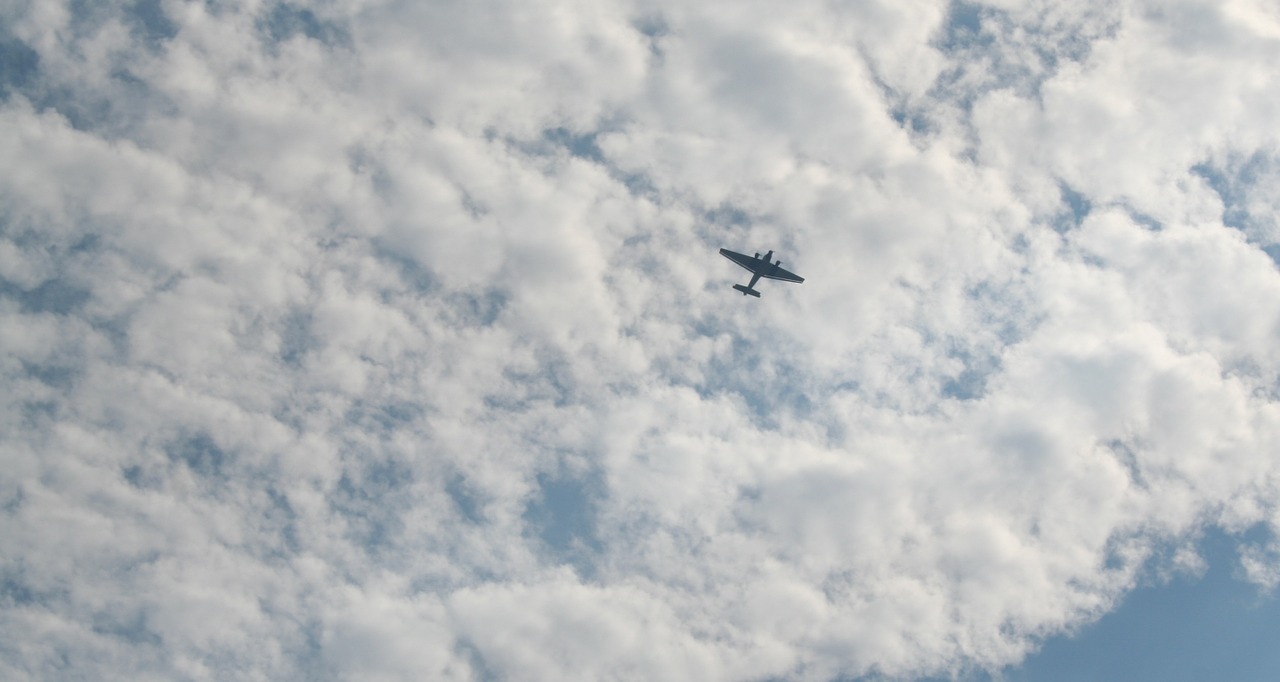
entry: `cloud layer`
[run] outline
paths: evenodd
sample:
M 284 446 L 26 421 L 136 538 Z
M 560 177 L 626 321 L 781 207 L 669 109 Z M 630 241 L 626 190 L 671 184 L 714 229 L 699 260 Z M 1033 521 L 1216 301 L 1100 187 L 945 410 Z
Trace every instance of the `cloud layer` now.
M 17 3 L 0 15 L 0 373 L 0 501 L 0 675 L 6 679 L 816 679 L 962 673 L 1014 664 L 1043 639 L 1095 620 L 1146 575 L 1200 570 L 1193 542 L 1207 525 L 1235 533 L 1280 523 L 1280 283 L 1276 188 L 1280 186 L 1280 16 L 1268 2 L 1052 3 L 763 3 L 185 2 Z M 727 287 L 742 272 L 715 254 L 718 247 L 775 252 L 808 281 L 746 301 Z M 1278 546 L 1241 544 L 1242 571 L 1265 588 L 1276 586 Z

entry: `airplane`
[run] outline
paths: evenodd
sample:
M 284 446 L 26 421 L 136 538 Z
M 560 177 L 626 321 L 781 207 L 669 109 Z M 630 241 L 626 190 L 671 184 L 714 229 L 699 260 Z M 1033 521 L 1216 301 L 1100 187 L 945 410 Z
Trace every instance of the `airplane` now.
M 760 278 L 772 279 L 796 283 L 803 283 L 805 279 L 780 267 L 782 261 L 772 262 L 773 250 L 768 251 L 763 257 L 757 252 L 753 257 L 722 248 L 718 252 L 754 274 L 748 285 L 736 284 L 732 287 L 745 295 L 749 295 L 759 298 L 762 294 L 753 288 Z

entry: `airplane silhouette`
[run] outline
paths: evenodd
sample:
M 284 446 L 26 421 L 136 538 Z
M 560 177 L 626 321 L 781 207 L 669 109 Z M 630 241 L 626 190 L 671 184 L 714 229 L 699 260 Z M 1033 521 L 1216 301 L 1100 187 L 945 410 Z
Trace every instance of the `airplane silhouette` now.
M 744 286 L 740 284 L 736 284 L 732 287 L 746 295 L 750 295 L 759 298 L 762 294 L 753 288 L 760 278 L 772 279 L 796 283 L 802 283 L 805 279 L 780 267 L 782 261 L 772 262 L 773 250 L 768 251 L 763 257 L 757 252 L 753 257 L 722 248 L 718 252 L 753 273 L 750 283 Z

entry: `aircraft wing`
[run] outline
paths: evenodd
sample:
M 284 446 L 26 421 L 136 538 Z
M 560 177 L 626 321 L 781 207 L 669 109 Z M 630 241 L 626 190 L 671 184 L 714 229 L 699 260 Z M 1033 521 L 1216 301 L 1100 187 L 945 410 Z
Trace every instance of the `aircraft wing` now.
M 719 251 L 721 255 L 726 257 L 743 267 L 753 272 L 759 272 L 762 268 L 763 262 L 759 259 L 722 248 Z
M 760 273 L 763 278 L 772 279 L 795 283 L 804 283 L 804 278 L 796 275 L 780 267 L 774 266 L 771 270 L 763 271 Z

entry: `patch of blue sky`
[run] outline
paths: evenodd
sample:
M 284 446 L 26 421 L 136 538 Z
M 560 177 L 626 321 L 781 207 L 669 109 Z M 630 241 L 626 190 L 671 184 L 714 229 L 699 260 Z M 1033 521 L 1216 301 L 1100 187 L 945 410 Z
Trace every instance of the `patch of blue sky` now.
M 984 329 L 991 332 L 1000 346 L 1005 347 L 1021 342 L 1043 321 L 1042 315 L 1029 311 L 1029 300 L 1033 295 L 1016 279 L 1002 283 L 982 281 L 966 289 L 966 297 L 977 309 L 977 316 Z M 950 340 L 956 345 L 963 345 L 963 339 L 954 337 Z M 995 349 L 989 349 L 993 354 Z
M 375 255 L 396 271 L 402 282 L 408 286 L 410 290 L 420 294 L 436 293 L 440 288 L 438 278 L 429 268 L 407 253 L 391 239 L 375 237 L 372 241 Z
M 23 93 L 37 110 L 52 110 L 60 115 L 77 131 L 92 133 L 109 141 L 128 137 L 129 132 L 144 126 L 156 112 L 167 112 L 171 108 L 143 80 L 134 76 L 124 67 L 112 70 L 110 82 L 96 89 L 88 87 L 80 88 L 56 82 L 36 82 Z
M 1208 567 L 1202 576 L 1182 574 L 1163 580 L 1149 563 L 1146 581 L 1123 598 L 1119 606 L 1077 632 L 1051 637 L 1019 665 L 993 673 L 977 671 L 927 678 L 930 682 L 957 679 L 975 682 L 1102 682 L 1112 680 L 1159 680 L 1166 682 L 1217 680 L 1260 682 L 1280 679 L 1280 648 L 1275 647 L 1275 633 L 1280 631 L 1280 599 L 1261 593 L 1257 586 L 1243 581 L 1237 552 L 1241 544 L 1263 541 L 1269 533 L 1260 526 L 1238 536 L 1216 529 L 1209 530 L 1196 547 Z
M 506 678 L 499 671 L 490 665 L 485 655 L 475 643 L 469 637 L 460 637 L 456 644 L 456 652 L 464 657 L 469 665 L 473 680 L 477 682 L 497 682 Z
M 600 164 L 607 163 L 604 155 L 597 143 L 598 131 L 583 133 L 575 132 L 563 127 L 558 127 L 544 131 L 543 135 L 545 140 L 552 145 L 567 150 L 572 156 Z
M 369 555 L 378 555 L 393 549 L 404 530 L 402 511 L 408 504 L 406 496 L 414 479 L 411 471 L 405 465 L 390 459 L 361 459 L 353 453 L 348 460 L 344 473 L 327 498 L 330 509 L 344 519 L 346 535 L 358 546 Z
M 1122 207 L 1128 216 L 1134 223 L 1152 231 L 1159 231 L 1164 229 L 1164 224 L 1154 217 L 1131 206 L 1126 203 Z
M 178 25 L 165 13 L 161 0 L 135 0 L 127 14 L 132 34 L 143 41 L 149 48 L 156 49 L 162 44 L 177 35 Z
M 475 494 L 462 475 L 453 475 L 446 480 L 445 491 L 452 501 L 463 518 L 473 524 L 481 524 L 484 520 L 482 500 Z
M 593 163 L 605 165 L 607 161 L 597 141 L 603 130 L 579 130 L 561 126 L 542 129 L 540 136 L 529 138 L 498 134 L 494 132 L 486 136 L 490 141 L 500 140 L 511 148 L 530 157 L 556 157 L 566 155 Z
M 578 395 L 572 367 L 568 359 L 548 351 L 539 351 L 538 371 L 523 371 L 510 368 L 504 369 L 503 376 L 514 389 L 501 387 L 485 395 L 483 401 L 487 408 L 498 412 L 521 413 L 542 405 L 552 405 L 556 407 L 564 407 L 573 403 Z
M 1056 232 L 1063 233 L 1078 228 L 1089 216 L 1095 208 L 1094 203 L 1090 198 L 1063 181 L 1058 182 L 1059 193 L 1066 208 L 1051 219 L 1051 225 Z M 1126 201 L 1115 202 L 1112 206 L 1124 211 L 1133 222 L 1153 231 L 1160 231 L 1164 227 L 1157 219 L 1135 208 Z
M 918 144 L 939 130 L 936 108 L 939 104 L 953 104 L 966 111 L 970 110 L 981 94 L 996 87 L 1013 87 L 1022 80 L 1014 74 L 1004 74 L 994 85 L 989 83 L 980 87 L 965 82 L 976 67 L 986 82 L 989 74 L 997 74 L 996 63 L 1000 50 L 993 33 L 984 30 L 984 24 L 995 10 L 972 3 L 954 0 L 949 5 L 946 20 L 930 44 L 952 60 L 954 65 L 940 73 L 923 100 L 913 99 L 900 92 L 873 70 L 871 76 L 885 98 L 890 117 Z M 971 150 L 962 155 L 972 160 L 973 154 Z
M 623 169 L 610 159 L 598 143 L 601 135 L 620 129 L 623 125 L 622 120 L 609 120 L 601 123 L 598 129 L 584 132 L 562 127 L 549 128 L 543 131 L 540 139 L 531 142 L 513 139 L 506 140 L 513 147 L 530 156 L 543 157 L 567 154 L 571 157 L 602 166 L 613 180 L 624 186 L 632 196 L 654 199 L 658 196 L 659 190 L 651 177 L 643 171 Z
M 0 278 L 0 298 L 7 298 L 16 301 L 23 313 L 34 314 L 46 313 L 65 315 L 80 309 L 92 295 L 90 291 L 78 286 L 64 278 L 55 278 L 49 279 L 32 288 L 26 289 Z
M 1221 167 L 1208 163 L 1201 163 L 1192 167 L 1192 172 L 1204 180 L 1219 196 L 1223 204 L 1223 213 L 1222 220 L 1225 225 L 1239 229 L 1244 229 L 1249 218 L 1249 214 L 1246 206 L 1247 188 L 1256 182 L 1259 176 L 1269 166 L 1269 159 L 1259 152 L 1246 159 L 1236 160 L 1228 167 Z
M 990 44 L 994 38 L 989 34 L 984 36 L 982 28 L 984 14 L 993 11 L 984 8 L 979 4 L 953 0 L 948 7 L 948 16 L 938 40 L 937 45 L 944 51 L 949 52 L 975 44 Z
M 265 527 L 275 531 L 267 533 L 271 537 L 278 538 L 280 544 L 274 548 L 273 555 L 277 557 L 286 557 L 297 553 L 302 547 L 298 534 L 298 515 L 286 494 L 282 493 L 275 485 L 267 485 L 265 491 L 270 503 L 263 511 L 262 522 Z
M 526 507 L 524 519 L 529 528 L 536 534 L 552 560 L 572 566 L 582 577 L 589 578 L 594 574 L 594 558 L 604 549 L 597 532 L 596 498 L 603 493 L 599 476 L 591 474 L 576 476 L 563 472 L 555 475 L 542 473 L 537 476 L 538 492 Z
M 56 595 L 44 592 L 32 586 L 26 575 L 28 569 L 21 560 L 6 563 L 0 567 L 0 606 L 6 609 L 44 603 L 56 598 Z
M 1160 680 L 1171 682 L 1198 680 L 1280 680 L 1280 648 L 1275 647 L 1275 633 L 1280 631 L 1280 599 L 1260 593 L 1259 588 L 1242 580 L 1237 550 L 1241 542 L 1255 541 L 1267 531 L 1257 527 L 1240 537 L 1211 529 L 1197 547 L 1208 568 L 1203 576 L 1179 576 L 1166 583 L 1143 585 L 1127 595 L 1120 606 L 1074 636 L 1061 636 L 1048 640 L 1041 649 L 1015 668 L 1005 671 L 1003 679 L 1011 681 Z
M 941 391 L 944 397 L 960 400 L 975 400 L 986 396 L 988 380 L 998 372 L 1002 366 L 998 356 L 976 354 L 964 349 L 954 349 L 948 352 L 948 356 L 961 361 L 963 369 L 953 376 L 944 378 Z
M 351 45 L 351 38 L 349 30 L 337 23 L 324 19 L 307 7 L 301 7 L 285 2 L 278 2 L 271 5 L 270 9 L 262 13 L 258 27 L 271 41 L 277 43 L 286 41 L 297 36 L 302 36 L 330 47 L 346 47 Z
M 800 371 L 764 348 L 744 338 L 735 337 L 727 355 L 713 357 L 709 362 L 702 382 L 693 387 L 704 399 L 725 395 L 737 396 L 750 412 L 754 423 L 763 428 L 776 428 L 782 415 L 810 415 L 813 407 L 808 388 L 807 373 Z
M 277 356 L 283 363 L 291 367 L 300 367 L 308 352 L 318 347 L 319 343 L 312 331 L 313 316 L 310 310 L 299 306 L 292 309 L 280 319 L 278 331 L 280 339 L 279 348 Z
M 1260 245 L 1261 250 L 1269 256 L 1273 262 L 1280 266 L 1280 243 L 1271 243 L 1267 244 Z
M 51 428 L 53 423 L 62 416 L 63 403 L 53 400 L 29 400 L 22 401 L 21 412 L 22 425 L 38 429 Z
M 985 282 L 966 291 L 968 302 L 974 308 L 974 315 L 985 333 L 972 335 L 951 335 L 930 341 L 945 346 L 946 357 L 959 363 L 959 370 L 939 375 L 941 396 L 962 401 L 980 399 L 986 396 L 989 381 L 1003 370 L 1003 350 L 1022 341 L 1039 320 L 1026 318 L 1019 308 L 1022 302 L 1005 287 L 997 287 Z
M 917 142 L 922 138 L 938 130 L 938 126 L 922 108 L 910 106 L 903 98 L 893 98 L 891 93 L 885 89 L 887 98 L 891 101 L 889 113 L 892 119 Z
M 206 479 L 223 479 L 228 473 L 229 466 L 232 461 L 232 455 L 219 447 L 208 434 L 199 433 L 171 442 L 165 449 L 166 454 L 172 462 L 184 465 L 194 473 Z
M 632 22 L 632 27 L 645 37 L 652 57 L 657 60 L 662 60 L 665 55 L 661 43 L 663 38 L 671 33 L 671 29 L 665 17 L 660 12 L 641 16 Z
M 728 201 L 724 201 L 718 205 L 702 212 L 703 221 L 716 226 L 732 229 L 741 230 L 749 229 L 752 223 L 752 216 L 744 209 Z M 742 247 L 729 247 L 737 250 Z
M 11 34 L 0 26 L 0 101 L 7 101 L 14 92 L 22 92 L 30 86 L 39 68 L 40 60 L 39 55 L 34 49 Z
M 633 21 L 631 25 L 639 32 L 646 37 L 655 39 L 670 34 L 671 28 L 664 15 L 659 12 L 643 15 Z
M 1005 9 L 958 0 L 950 2 L 947 20 L 933 42 L 934 47 L 951 59 L 952 66 L 941 74 L 929 94 L 931 99 L 952 103 L 967 111 L 985 94 L 994 90 L 1007 89 L 1038 100 L 1042 84 L 1056 73 L 1064 62 L 1081 62 L 1087 58 L 1095 41 L 1117 31 L 1117 20 L 1106 20 L 1086 15 L 1077 22 L 1054 20 L 1046 15 L 1038 22 L 1027 22 Z M 906 122 L 919 113 L 903 109 L 900 122 Z
M 177 34 L 178 26 L 165 14 L 161 0 L 137 0 L 122 7 L 90 0 L 70 0 L 69 27 L 71 35 L 76 39 L 87 39 L 113 20 L 120 19 L 129 29 L 132 36 L 148 47 L 153 49 Z
M 1280 200 L 1274 197 L 1271 187 L 1280 183 L 1280 161 L 1274 156 L 1259 151 L 1247 156 L 1231 156 L 1222 164 L 1204 162 L 1193 167 L 1192 172 L 1203 180 L 1219 197 L 1223 205 L 1222 224 L 1243 232 L 1248 240 L 1268 254 L 1276 263 L 1280 265 L 1280 233 L 1275 212 L 1270 210 L 1258 211 L 1256 204 L 1271 207 L 1280 205 Z M 1262 194 L 1263 200 L 1259 202 L 1257 194 Z
M 68 390 L 81 375 L 83 371 L 81 367 L 56 364 L 36 364 L 22 359 L 21 364 L 26 375 L 42 383 L 51 388 L 61 390 Z
M 0 238 L 5 239 L 37 261 L 53 263 L 61 274 L 76 273 L 78 266 L 69 260 L 76 257 L 93 256 L 102 248 L 102 240 L 94 231 L 94 227 L 84 220 L 82 212 L 77 215 L 79 231 L 55 232 L 47 229 L 39 214 L 26 213 L 12 206 L 0 205 Z
M 1065 182 L 1059 181 L 1058 187 L 1061 198 L 1067 210 L 1061 213 L 1054 219 L 1053 224 L 1055 231 L 1062 233 L 1079 227 L 1091 212 L 1093 207 L 1092 202 L 1083 194 L 1077 191 Z
M 390 435 L 399 429 L 411 426 L 425 414 L 424 408 L 420 405 L 409 401 L 399 400 L 378 401 L 358 399 L 353 401 L 345 416 L 349 424 L 358 425 L 370 433 Z
M 116 137 L 122 129 L 141 122 L 152 110 L 167 110 L 143 80 L 131 74 L 128 54 L 112 53 L 106 57 L 111 65 L 109 83 L 92 84 L 82 81 L 67 81 L 65 73 L 45 74 L 39 52 L 0 25 L 0 101 L 7 101 L 17 94 L 25 98 L 38 110 L 52 110 L 63 116 L 74 129 Z M 63 39 L 73 44 L 72 50 L 84 49 L 76 43 L 91 43 L 99 32 L 110 26 L 110 20 L 118 20 L 127 26 L 139 49 L 155 50 L 176 33 L 176 27 L 166 19 L 157 0 L 145 0 L 128 7 L 122 14 L 116 9 L 78 0 L 72 4 L 69 27 Z
M 163 645 L 163 638 L 149 623 L 148 615 L 145 609 L 135 607 L 130 609 L 122 610 L 115 608 L 98 611 L 90 617 L 90 627 L 94 633 L 125 641 L 135 645 L 148 645 L 157 647 Z
M 486 139 L 492 140 L 501 137 L 511 148 L 531 157 L 557 158 L 564 155 L 601 166 L 605 169 L 613 180 L 623 185 L 633 196 L 655 198 L 659 192 L 651 177 L 642 171 L 622 169 L 610 159 L 598 143 L 601 135 L 621 129 L 625 123 L 619 119 L 601 121 L 596 129 L 585 131 L 560 126 L 544 129 L 540 137 L 531 140 L 499 135 L 492 132 L 486 135 Z
M 967 112 L 982 94 L 994 89 L 1005 88 L 1024 88 L 1035 80 L 1028 66 L 1011 59 L 1007 48 L 998 41 L 995 32 L 986 29 L 986 25 L 995 20 L 994 9 L 980 7 L 970 3 L 952 1 L 946 21 L 933 44 L 938 50 L 951 59 L 953 65 L 941 74 L 930 92 L 931 98 L 955 103 Z

